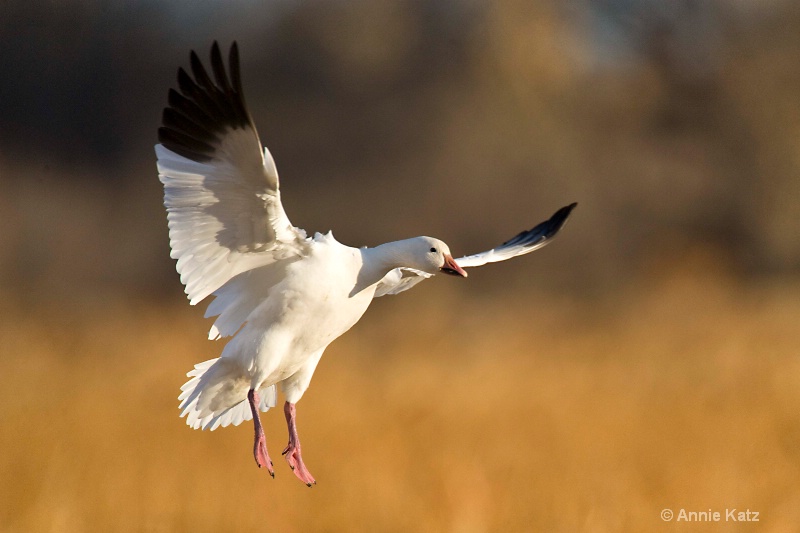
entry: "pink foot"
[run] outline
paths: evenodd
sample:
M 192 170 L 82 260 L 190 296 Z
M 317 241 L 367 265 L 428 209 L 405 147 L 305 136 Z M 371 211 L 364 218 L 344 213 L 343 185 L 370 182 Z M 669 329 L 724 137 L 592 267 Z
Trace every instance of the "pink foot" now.
M 267 452 L 265 435 L 260 420 L 258 411 L 258 407 L 260 400 L 257 392 L 251 389 L 248 393 L 248 399 L 253 416 L 255 433 L 254 442 L 254 458 L 259 468 L 266 467 L 270 475 L 274 478 L 274 471 L 273 464 Z
M 259 468 L 266 466 L 270 475 L 274 478 L 274 471 L 273 464 L 267 452 L 265 436 L 262 432 L 259 436 L 258 432 L 255 437 L 254 448 L 254 457 Z
M 301 453 L 301 447 L 296 427 L 296 412 L 295 405 L 287 401 L 284 408 L 289 434 L 289 443 L 282 453 L 285 457 L 287 462 L 296 476 L 309 487 L 317 483 L 316 481 L 304 464 Z
M 294 446 L 290 443 L 282 453 L 296 476 L 309 487 L 317 483 L 307 468 L 304 463 L 301 454 L 301 450 L 299 446 Z

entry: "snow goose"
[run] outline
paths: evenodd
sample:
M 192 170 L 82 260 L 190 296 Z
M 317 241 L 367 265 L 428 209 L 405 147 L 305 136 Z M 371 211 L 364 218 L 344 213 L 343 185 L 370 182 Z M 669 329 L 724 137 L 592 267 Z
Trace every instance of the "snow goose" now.
M 210 330 L 209 339 L 230 337 L 219 358 L 199 363 L 190 371 L 178 400 L 189 427 L 213 430 L 253 419 L 255 462 L 275 477 L 258 413 L 277 405 L 277 386 L 283 393 L 289 440 L 283 454 L 296 476 L 309 486 L 316 482 L 303 461 L 296 423 L 296 404 L 304 394 L 325 348 L 358 321 L 375 297 L 400 293 L 439 272 L 466 277 L 465 269 L 522 255 L 546 245 L 563 225 L 576 203 L 560 209 L 548 220 L 489 251 L 454 260 L 447 245 L 439 239 L 423 236 L 362 249 L 339 244 L 330 232 L 309 237 L 290 222 L 281 204 L 277 169 L 268 148 L 263 148 L 243 98 L 237 43 L 232 43 L 227 72 L 217 42 L 211 47 L 211 76 L 193 51 L 190 56 L 191 73 L 178 69 L 178 90 L 170 89 L 155 151 L 168 219 L 171 254 L 192 306 L 213 294 L 205 317 L 217 317 Z

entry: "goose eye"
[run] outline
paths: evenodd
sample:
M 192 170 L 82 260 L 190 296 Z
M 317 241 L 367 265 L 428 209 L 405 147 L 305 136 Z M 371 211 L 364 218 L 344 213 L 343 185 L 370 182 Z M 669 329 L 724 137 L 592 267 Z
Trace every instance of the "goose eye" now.
M 436 248 L 433 248 L 433 246 L 430 250 L 430 252 L 436 253 L 437 252 Z

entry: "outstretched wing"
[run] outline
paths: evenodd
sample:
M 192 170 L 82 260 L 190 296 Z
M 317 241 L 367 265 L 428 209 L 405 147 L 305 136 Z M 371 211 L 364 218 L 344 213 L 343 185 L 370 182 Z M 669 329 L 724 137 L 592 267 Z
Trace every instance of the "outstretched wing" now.
M 551 241 L 563 226 L 572 210 L 576 207 L 577 203 L 573 203 L 560 209 L 547 220 L 539 224 L 530 230 L 524 231 L 497 247 L 487 251 L 455 259 L 456 263 L 463 268 L 479 267 L 488 263 L 502 261 L 529 253 L 542 247 Z M 398 268 L 390 271 L 379 283 L 374 297 L 396 294 L 409 289 L 421 281 L 433 275 L 408 268 Z
M 530 230 L 524 231 L 497 247 L 487 251 L 455 259 L 457 264 L 463 268 L 468 268 L 480 266 L 494 262 L 502 261 L 532 252 L 548 244 L 563 226 L 571 212 L 578 203 L 573 203 L 560 209 L 547 220 L 539 224 Z
M 164 186 L 164 203 L 168 213 L 171 257 L 177 260 L 177 269 L 193 306 L 238 274 L 279 261 L 303 255 L 309 246 L 304 231 L 294 227 L 286 216 L 280 199 L 278 174 L 271 153 L 261 143 L 244 101 L 240 75 L 238 47 L 233 43 L 229 56 L 229 76 L 225 68 L 218 44 L 214 42 L 211 51 L 212 79 L 195 53 L 191 53 L 191 76 L 182 67 L 178 72 L 178 91 L 170 89 L 156 148 L 159 177 Z
M 410 268 L 399 267 L 392 270 L 383 278 L 378 283 L 374 297 L 378 297 L 386 295 L 394 295 L 409 289 L 425 279 L 432 277 L 434 275 L 425 272 Z

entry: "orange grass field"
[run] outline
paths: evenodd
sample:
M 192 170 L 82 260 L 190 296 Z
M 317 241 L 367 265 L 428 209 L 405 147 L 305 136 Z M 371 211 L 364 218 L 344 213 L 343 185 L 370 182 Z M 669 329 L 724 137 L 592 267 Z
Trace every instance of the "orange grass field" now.
M 466 299 L 467 291 L 439 279 L 407 295 L 380 299 L 358 326 L 330 347 L 297 411 L 304 456 L 319 485 L 310 490 L 296 480 L 279 454 L 287 439 L 281 410 L 262 414 L 277 475 L 274 480 L 254 465 L 251 424 L 209 432 L 191 431 L 178 416 L 177 392 L 192 364 L 216 356 L 221 345 L 204 340 L 209 322 L 185 303 L 117 302 L 97 311 L 3 305 L 0 404 L 0 532 L 165 531 L 385 532 L 582 531 L 799 531 L 800 512 L 800 285 L 740 284 L 725 273 L 703 264 L 654 277 L 610 298 L 586 303 L 559 297 Z M 662 509 L 723 512 L 722 523 L 663 522 L 659 514 Z M 759 524 L 725 523 L 725 509 L 759 511 Z

